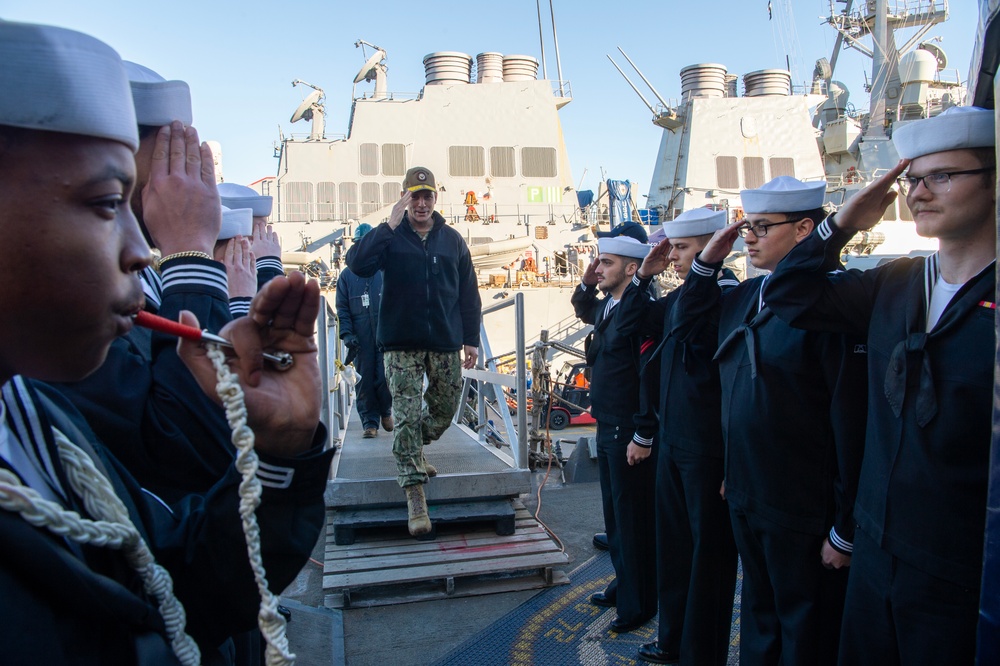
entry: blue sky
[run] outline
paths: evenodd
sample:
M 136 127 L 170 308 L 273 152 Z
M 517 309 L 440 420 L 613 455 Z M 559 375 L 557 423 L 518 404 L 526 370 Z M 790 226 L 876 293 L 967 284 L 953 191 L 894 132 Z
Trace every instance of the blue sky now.
M 473 55 L 486 51 L 540 56 L 536 3 L 528 0 L 487 3 L 449 0 L 288 2 L 185 0 L 163 3 L 111 0 L 0 0 L 0 18 L 55 24 L 87 32 L 113 45 L 123 57 L 144 64 L 166 77 L 187 80 L 193 92 L 195 125 L 203 138 L 222 143 L 225 179 L 245 184 L 275 173 L 278 164 L 272 153 L 280 125 L 286 134 L 308 132 L 307 123 L 289 124 L 289 117 L 310 89 L 290 86 L 293 79 L 303 79 L 326 90 L 327 136 L 346 133 L 354 77 L 365 60 L 353 43 L 361 38 L 388 51 L 389 90 L 416 93 L 424 83 L 422 56 L 435 51 L 459 51 Z M 647 193 L 662 130 L 651 124 L 651 114 L 605 57 L 610 53 L 650 101 L 654 99 L 615 48 L 621 45 L 665 99 L 680 97 L 679 71 L 687 65 L 706 62 L 721 63 L 735 74 L 784 66 L 788 55 L 796 83 L 810 78 L 816 58 L 830 56 L 836 33 L 821 24 L 832 0 L 772 0 L 773 19 L 768 20 L 767 0 L 735 0 L 607 2 L 554 0 L 563 79 L 571 82 L 574 101 L 560 111 L 575 183 L 595 190 L 602 175 L 634 181 L 637 193 Z M 950 65 L 966 81 L 977 19 L 973 1 L 951 2 L 951 19 L 928 34 L 941 37 Z M 835 77 L 849 85 L 855 106 L 866 106 L 862 85 L 870 60 L 853 51 L 842 52 Z M 548 4 L 542 3 L 548 78 L 557 79 Z

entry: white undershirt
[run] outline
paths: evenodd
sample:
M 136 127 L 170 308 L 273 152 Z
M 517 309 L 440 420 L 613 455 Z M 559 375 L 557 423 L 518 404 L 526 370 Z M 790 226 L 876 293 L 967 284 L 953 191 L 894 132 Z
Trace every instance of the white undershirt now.
M 936 325 L 944 311 L 955 295 L 962 287 L 964 283 L 960 284 L 952 284 L 947 282 L 940 276 L 934 286 L 927 313 L 926 332 L 930 332 Z

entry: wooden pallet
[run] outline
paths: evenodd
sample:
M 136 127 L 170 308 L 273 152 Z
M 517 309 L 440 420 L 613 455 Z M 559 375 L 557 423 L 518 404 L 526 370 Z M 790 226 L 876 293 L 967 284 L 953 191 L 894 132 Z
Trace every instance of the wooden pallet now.
M 471 529 L 469 525 L 442 526 L 435 541 L 418 541 L 397 530 L 369 530 L 360 534 L 362 540 L 350 546 L 337 545 L 330 524 L 327 531 L 323 585 L 326 592 L 325 605 L 331 608 L 364 607 L 540 588 L 570 582 L 565 575 L 552 567 L 568 563 L 568 556 L 557 548 L 554 542 L 518 500 L 514 500 L 515 530 L 511 536 L 497 535 L 493 525 L 487 524 Z

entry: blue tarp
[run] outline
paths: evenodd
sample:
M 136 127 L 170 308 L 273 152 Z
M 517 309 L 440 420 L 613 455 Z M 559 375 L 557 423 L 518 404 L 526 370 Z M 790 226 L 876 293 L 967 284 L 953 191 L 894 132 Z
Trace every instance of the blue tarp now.
M 631 183 L 627 180 L 623 181 L 608 179 L 606 183 L 609 195 L 609 202 L 610 224 L 612 228 L 618 225 L 632 220 L 632 207 L 630 194 L 631 188 Z
M 578 204 L 580 208 L 585 208 L 593 202 L 594 198 L 594 194 L 592 190 L 586 190 L 584 191 L 577 191 Z

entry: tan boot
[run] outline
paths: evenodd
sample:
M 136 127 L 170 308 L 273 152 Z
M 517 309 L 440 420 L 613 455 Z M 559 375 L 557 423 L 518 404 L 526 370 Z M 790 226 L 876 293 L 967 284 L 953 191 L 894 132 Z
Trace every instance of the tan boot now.
M 425 467 L 425 471 L 428 477 L 434 477 L 437 475 L 437 471 L 435 467 L 428 462 L 421 452 L 423 462 Z
M 418 536 L 426 534 L 431 531 L 432 527 L 428 512 L 423 486 L 423 484 L 414 484 L 404 488 L 407 497 L 408 515 L 408 527 L 409 533 L 413 536 Z
M 390 413 L 390 415 L 381 416 L 381 423 L 382 427 L 386 432 L 390 432 L 394 430 L 394 420 Z

